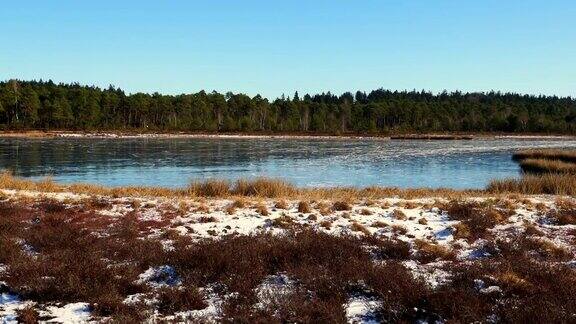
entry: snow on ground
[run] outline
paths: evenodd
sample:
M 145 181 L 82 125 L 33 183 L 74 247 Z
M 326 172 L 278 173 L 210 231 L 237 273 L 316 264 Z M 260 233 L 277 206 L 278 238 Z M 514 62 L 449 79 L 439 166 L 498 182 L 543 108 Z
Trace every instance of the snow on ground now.
M 42 319 L 43 317 L 47 323 L 87 323 L 90 319 L 89 305 L 86 303 L 77 302 L 79 303 L 74 303 L 58 305 L 50 305 L 40 310 L 39 315 Z M 17 316 L 17 312 L 29 306 L 35 305 L 35 302 L 22 300 L 16 295 L 8 292 L 0 293 L 0 323 L 7 324 L 18 323 Z M 0 289 L 5 286 L 0 282 Z
M 344 304 L 347 321 L 350 323 L 375 324 L 380 323 L 375 312 L 375 311 L 381 303 L 376 300 L 359 296 L 361 297 L 353 297 L 349 299 L 347 304 Z
M 174 268 L 168 265 L 164 265 L 159 267 L 147 269 L 144 273 L 140 274 L 138 280 L 135 282 L 138 284 L 146 284 L 152 287 L 157 288 L 168 286 L 177 286 L 181 284 L 181 281 Z
M 330 201 L 319 201 L 312 203 L 312 211 L 308 213 L 298 212 L 298 200 L 287 201 L 288 209 L 276 208 L 274 199 L 247 199 L 245 206 L 241 208 L 229 208 L 236 201 L 222 198 L 205 199 L 191 198 L 121 198 L 99 197 L 111 203 L 97 211 L 100 216 L 116 219 L 133 212 L 142 222 L 153 224 L 145 236 L 160 237 L 171 230 L 196 240 L 217 239 L 230 234 L 247 235 L 261 233 L 283 234 L 291 226 L 306 227 L 334 235 L 372 235 L 376 237 L 397 239 L 411 244 L 413 248 L 418 240 L 450 248 L 457 246 L 456 256 L 459 261 L 485 257 L 489 252 L 484 249 L 485 240 L 479 239 L 472 243 L 454 237 L 454 228 L 459 222 L 452 219 L 437 206 L 448 201 L 440 198 L 413 199 L 387 198 L 373 200 L 359 200 L 348 210 L 334 211 Z M 511 213 L 505 222 L 489 230 L 496 237 L 506 237 L 512 233 L 524 233 L 528 223 L 543 232 L 545 237 L 537 238 L 564 248 L 570 248 L 569 244 L 557 231 L 575 230 L 576 226 L 570 225 L 561 227 L 542 221 L 543 209 L 555 208 L 557 196 L 528 196 L 509 202 Z M 259 301 L 257 307 L 269 307 L 278 299 L 291 293 L 294 282 L 283 274 L 268 277 L 256 291 Z M 402 262 L 414 275 L 423 279 L 434 289 L 450 280 L 450 273 L 444 270 L 445 261 L 436 261 L 423 264 L 416 260 Z M 90 319 L 88 304 L 80 302 L 66 305 L 48 305 L 39 313 L 56 322 L 84 322 Z M 369 323 L 376 320 L 372 311 L 378 307 L 378 301 L 365 296 L 351 296 L 345 307 L 347 319 L 352 323 Z M 172 267 L 167 265 L 147 270 L 139 276 L 137 283 L 144 283 L 154 288 L 180 285 L 180 278 Z M 210 288 L 204 288 L 208 306 L 204 309 L 178 313 L 166 320 L 202 318 L 213 321 L 217 318 L 224 297 L 216 295 Z M 9 199 L 52 199 L 67 203 L 78 203 L 91 198 L 87 195 L 68 193 L 41 193 L 30 191 L 0 190 Z M 0 296 L 0 317 L 3 323 L 15 323 L 17 310 L 32 304 L 4 291 Z M 483 293 L 497 292 L 500 287 L 486 285 L 479 281 L 476 288 Z M 147 296 L 132 295 L 125 299 L 126 304 L 146 300 Z M 497 198 L 475 197 L 467 200 L 481 202 Z M 173 249 L 170 238 L 163 241 L 165 249 Z M 256 205 L 264 205 L 267 212 L 258 211 Z M 576 265 L 576 259 L 567 263 Z M 4 269 L 0 263 L 0 272 Z

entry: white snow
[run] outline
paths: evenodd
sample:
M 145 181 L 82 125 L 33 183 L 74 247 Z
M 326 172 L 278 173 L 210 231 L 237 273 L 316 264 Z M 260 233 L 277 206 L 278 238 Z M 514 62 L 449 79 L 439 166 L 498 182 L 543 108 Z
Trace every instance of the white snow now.
M 138 280 L 135 282 L 138 284 L 146 284 L 152 287 L 157 288 L 167 286 L 177 286 L 181 284 L 181 281 L 177 274 L 175 269 L 168 265 L 164 265 L 159 267 L 152 267 L 146 270 L 144 273 L 140 274 Z

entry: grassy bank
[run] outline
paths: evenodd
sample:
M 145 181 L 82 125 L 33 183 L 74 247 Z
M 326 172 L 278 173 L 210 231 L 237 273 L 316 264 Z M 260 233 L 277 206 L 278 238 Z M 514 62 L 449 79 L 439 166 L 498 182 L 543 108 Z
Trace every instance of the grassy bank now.
M 269 198 L 304 199 L 346 199 L 350 200 L 362 198 L 390 197 L 395 196 L 408 198 L 429 197 L 459 197 L 482 194 L 481 190 L 457 190 L 441 188 L 437 189 L 422 188 L 408 189 L 381 187 L 368 187 L 364 188 L 346 187 L 322 188 L 298 188 L 282 180 L 265 178 L 259 178 L 251 180 L 240 180 L 233 182 L 225 180 L 208 180 L 201 182 L 192 182 L 188 187 L 180 189 L 174 189 L 159 187 L 140 187 L 136 186 L 116 187 L 108 187 L 89 184 L 76 184 L 66 185 L 57 183 L 50 178 L 38 181 L 15 177 L 10 172 L 2 172 L 0 176 L 0 188 L 46 192 L 70 192 L 82 194 L 111 196 L 118 197 L 156 196 L 161 197 L 218 197 L 222 198 L 239 196 Z
M 529 159 L 553 160 L 576 163 L 576 150 L 549 149 L 531 149 L 529 150 L 524 150 L 514 153 L 512 157 L 514 161 L 521 161 Z

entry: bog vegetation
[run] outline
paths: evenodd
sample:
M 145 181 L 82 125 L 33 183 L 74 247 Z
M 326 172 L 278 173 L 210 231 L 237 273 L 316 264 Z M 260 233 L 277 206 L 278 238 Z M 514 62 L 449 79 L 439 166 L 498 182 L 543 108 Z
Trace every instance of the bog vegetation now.
M 231 132 L 261 132 L 343 134 L 347 133 L 378 134 L 417 132 L 537 132 L 576 133 L 576 101 L 570 97 L 534 96 L 498 92 L 480 93 L 463 93 L 459 92 L 434 94 L 422 91 L 399 92 L 380 89 L 367 93 L 359 91 L 354 94 L 348 92 L 338 96 L 330 93 L 300 96 L 297 92 L 291 97 L 283 97 L 270 101 L 260 96 L 250 97 L 244 94 L 208 92 L 203 91 L 193 94 L 170 95 L 137 93 L 127 95 L 123 90 L 111 86 L 106 89 L 76 84 L 56 84 L 51 81 L 25 81 L 11 80 L 0 83 L 0 125 L 6 129 L 37 129 L 175 131 Z
M 345 306 L 350 297 L 359 296 L 380 301 L 372 313 L 373 319 L 384 322 L 413 322 L 426 321 L 481 322 L 489 318 L 504 322 L 572 322 L 576 309 L 573 288 L 576 284 L 576 272 L 565 262 L 573 257 L 572 251 L 546 240 L 537 229 L 501 240 L 491 235 L 491 229 L 502 222 L 504 209 L 477 202 L 449 201 L 442 208 L 455 220 L 459 220 L 466 230 L 457 229 L 457 234 L 467 241 L 485 240 L 486 256 L 460 262 L 451 247 L 417 239 L 413 245 L 398 239 L 374 236 L 357 222 L 351 230 L 364 234 L 335 236 L 305 227 L 289 226 L 282 236 L 263 233 L 246 236 L 226 235 L 217 240 L 196 240 L 169 231 L 157 238 L 144 236 L 150 225 L 134 211 L 122 217 L 106 217 L 89 205 L 68 205 L 47 198 L 30 202 L 0 201 L 0 264 L 6 265 L 6 271 L 0 273 L 3 291 L 41 304 L 83 301 L 89 303 L 91 315 L 120 323 L 144 321 L 154 315 L 171 316 L 179 312 L 206 309 L 210 293 L 225 297 L 219 307 L 221 321 L 271 323 L 294 322 L 346 322 Z M 450 280 L 434 288 L 406 267 L 407 263 L 435 264 L 438 259 L 444 263 L 443 270 L 450 273 Z M 559 225 L 574 224 L 574 205 L 567 202 L 543 216 Z M 261 294 L 259 287 L 273 276 L 288 278 L 288 289 Z M 171 271 L 150 279 L 164 284 L 154 285 L 138 279 L 148 269 L 167 269 Z M 36 307 L 19 310 L 19 321 L 39 319 Z M 128 295 L 146 297 L 149 302 L 127 302 Z M 167 250 L 161 240 L 169 238 L 172 244 Z

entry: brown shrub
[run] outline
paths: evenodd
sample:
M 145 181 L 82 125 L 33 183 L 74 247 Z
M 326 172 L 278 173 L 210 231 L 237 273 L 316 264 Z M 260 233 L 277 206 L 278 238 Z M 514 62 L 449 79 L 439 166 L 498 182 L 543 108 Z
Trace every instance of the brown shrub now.
M 370 231 L 363 225 L 357 222 L 352 222 L 352 224 L 350 226 L 351 230 L 354 231 L 361 232 L 366 235 L 371 235 Z
M 305 201 L 300 201 L 298 204 L 298 212 L 301 213 L 311 213 L 311 207 L 309 203 Z
M 373 214 L 372 211 L 371 211 L 368 209 L 364 208 L 360 210 L 360 215 L 368 216 Z
M 472 233 L 470 227 L 465 223 L 460 223 L 453 225 L 454 232 L 453 234 L 455 239 L 463 239 L 467 240 L 471 238 L 472 237 Z
M 210 209 L 207 205 L 202 203 L 197 207 L 195 208 L 194 212 L 199 213 L 203 213 L 207 214 L 210 213 Z
M 507 219 L 507 216 L 500 211 L 489 205 L 476 202 L 470 202 L 452 201 L 443 207 L 447 211 L 450 218 L 452 219 L 461 221 L 461 225 L 455 226 L 456 232 L 460 231 L 457 237 L 472 240 L 484 237 L 489 229 L 503 222 Z
M 292 228 L 294 224 L 294 220 L 290 217 L 287 215 L 283 214 L 283 215 L 272 220 L 272 226 L 280 228 L 287 229 Z
M 260 203 L 256 205 L 256 208 L 255 208 L 258 213 L 263 216 L 268 216 L 269 214 L 269 212 L 266 205 L 262 203 Z
M 558 200 L 556 203 L 556 209 L 551 209 L 546 213 L 546 217 L 552 220 L 553 223 L 559 225 L 576 225 L 576 205 L 572 201 L 564 200 Z
M 556 160 L 536 159 L 525 159 L 519 163 L 521 168 L 523 172 L 533 174 L 543 174 L 547 173 L 566 174 L 576 174 L 576 163 L 570 162 L 571 163 Z
M 196 310 L 205 308 L 207 305 L 204 301 L 204 297 L 195 286 L 185 286 L 181 288 L 178 287 L 174 288 L 165 287 L 160 289 L 157 296 L 158 302 L 158 310 L 163 314 L 171 314 L 182 311 Z
M 215 217 L 211 216 L 202 216 L 198 218 L 198 222 L 201 223 L 206 223 L 217 222 L 217 219 Z
M 381 221 L 377 221 L 373 222 L 371 226 L 373 227 L 382 228 L 390 226 L 389 224 Z
M 417 258 L 422 262 L 427 263 L 438 259 L 449 260 L 454 260 L 456 256 L 454 252 L 450 249 L 444 246 L 437 244 L 433 244 L 428 242 L 424 240 L 416 239 L 414 242 L 414 244 L 417 249 Z
M 39 322 L 40 317 L 38 312 L 33 306 L 30 305 L 16 311 L 18 324 L 19 323 L 30 324 L 34 324 Z
M 406 227 L 402 225 L 394 224 L 391 227 L 393 232 L 399 234 L 405 235 L 408 231 Z
M 248 202 L 243 198 L 238 198 L 234 200 L 231 205 L 236 208 L 246 208 L 248 204 Z
M 516 161 L 522 161 L 528 159 L 534 159 L 557 160 L 567 162 L 576 162 L 576 151 L 567 149 L 525 149 L 517 152 L 513 154 L 512 159 Z
M 332 225 L 332 222 L 328 221 L 329 220 L 325 220 L 319 223 L 320 226 L 325 228 L 326 229 L 330 229 Z
M 235 206 L 232 204 L 228 205 L 225 209 L 225 211 L 228 215 L 232 215 L 235 214 L 237 210 Z
M 532 250 L 536 252 L 540 255 L 545 258 L 551 258 L 557 260 L 568 260 L 572 257 L 572 253 L 565 248 L 557 245 L 553 242 L 547 239 L 543 238 L 527 238 L 520 241 L 523 249 L 528 250 Z
M 338 211 L 348 211 L 352 209 L 352 207 L 348 202 L 342 201 L 337 201 L 333 203 L 332 208 L 333 210 Z
M 289 206 L 286 200 L 285 200 L 282 199 L 275 202 L 275 208 L 280 209 L 289 209 Z
M 418 220 L 418 224 L 423 225 L 428 225 L 428 222 L 426 218 L 421 218 Z
M 392 213 L 392 217 L 398 220 L 407 220 L 407 218 L 406 214 L 402 211 L 398 209 L 394 209 Z

